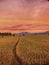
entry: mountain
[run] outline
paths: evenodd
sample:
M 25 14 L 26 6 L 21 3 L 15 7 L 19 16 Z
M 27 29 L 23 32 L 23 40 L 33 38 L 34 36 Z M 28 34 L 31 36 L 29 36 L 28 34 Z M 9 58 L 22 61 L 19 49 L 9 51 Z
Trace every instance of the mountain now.
M 49 31 L 44 32 L 48 34 L 49 34 Z
M 44 31 L 46 32 L 31 32 L 33 33 L 27 32 L 21 32 L 16 35 L 24 35 L 35 34 L 35 35 L 38 34 L 49 34 L 49 31 Z
M 46 32 L 38 32 L 32 34 L 49 34 L 49 31 L 44 31 Z
M 30 32 L 21 32 L 17 34 L 21 35 L 23 35 L 32 34 Z

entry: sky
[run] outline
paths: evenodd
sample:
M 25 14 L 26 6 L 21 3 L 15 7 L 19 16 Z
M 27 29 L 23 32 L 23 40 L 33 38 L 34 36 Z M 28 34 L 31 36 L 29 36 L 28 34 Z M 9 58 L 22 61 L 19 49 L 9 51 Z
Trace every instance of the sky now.
M 39 32 L 48 31 L 49 29 L 49 1 L 47 0 L 0 0 L 0 32 L 10 32 L 14 33 L 21 32 Z

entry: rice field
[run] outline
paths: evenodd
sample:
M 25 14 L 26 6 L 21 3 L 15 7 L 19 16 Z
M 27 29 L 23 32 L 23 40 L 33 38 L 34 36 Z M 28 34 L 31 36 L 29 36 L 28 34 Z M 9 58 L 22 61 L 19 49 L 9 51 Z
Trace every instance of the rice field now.
M 0 36 L 0 65 L 49 65 L 49 35 L 45 34 L 47 35 L 27 35 L 21 36 L 23 35 L 19 36 L 2 36 L 4 37 Z
M 23 36 L 21 40 L 17 46 L 16 49 L 16 53 L 22 61 L 23 64 L 26 65 L 49 65 L 49 35 L 25 35 L 27 36 Z
M 14 56 L 14 50 L 13 50 L 16 43 L 18 39 L 18 37 L 8 36 L 3 36 L 5 37 L 0 36 L 0 65 L 18 65 L 18 63 Z

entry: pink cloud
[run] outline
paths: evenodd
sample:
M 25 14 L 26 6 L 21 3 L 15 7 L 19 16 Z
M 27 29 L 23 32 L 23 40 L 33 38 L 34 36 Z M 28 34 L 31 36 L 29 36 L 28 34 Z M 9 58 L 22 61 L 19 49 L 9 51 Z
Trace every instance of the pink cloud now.
M 0 0 L 0 19 L 8 19 L 6 20 L 11 19 L 13 19 L 11 20 L 16 19 L 17 20 L 18 18 L 18 20 L 22 19 L 25 20 L 23 19 L 28 20 L 40 20 L 38 19 L 43 20 L 49 20 L 49 2 L 46 0 Z
M 17 31 L 24 31 L 31 30 L 29 31 L 36 30 L 49 30 L 49 24 L 15 24 L 17 25 L 13 25 L 4 27 L 0 26 L 0 30 L 4 30 Z

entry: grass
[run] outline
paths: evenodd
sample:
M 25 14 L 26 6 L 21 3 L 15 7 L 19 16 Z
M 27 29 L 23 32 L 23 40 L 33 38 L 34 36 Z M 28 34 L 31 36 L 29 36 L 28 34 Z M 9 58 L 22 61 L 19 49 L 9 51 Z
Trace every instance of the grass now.
M 26 36 L 21 36 L 20 39 L 19 38 L 20 37 L 16 36 L 0 36 L 0 65 L 42 65 L 46 64 L 47 65 L 48 64 L 49 65 L 49 35 L 24 35 Z M 19 39 L 19 42 L 18 41 L 18 39 Z M 17 45 L 17 41 L 18 43 Z
M 16 43 L 18 39 L 18 37 L 8 36 L 3 36 L 5 37 L 0 36 L 0 65 L 18 65 L 18 63 L 14 57 L 14 55 L 13 50 Z
M 30 65 L 43 65 L 48 63 L 49 61 L 49 35 L 25 35 L 27 36 L 22 36 L 21 40 L 17 46 L 16 48 L 16 52 L 19 57 L 22 61 L 24 63 Z

